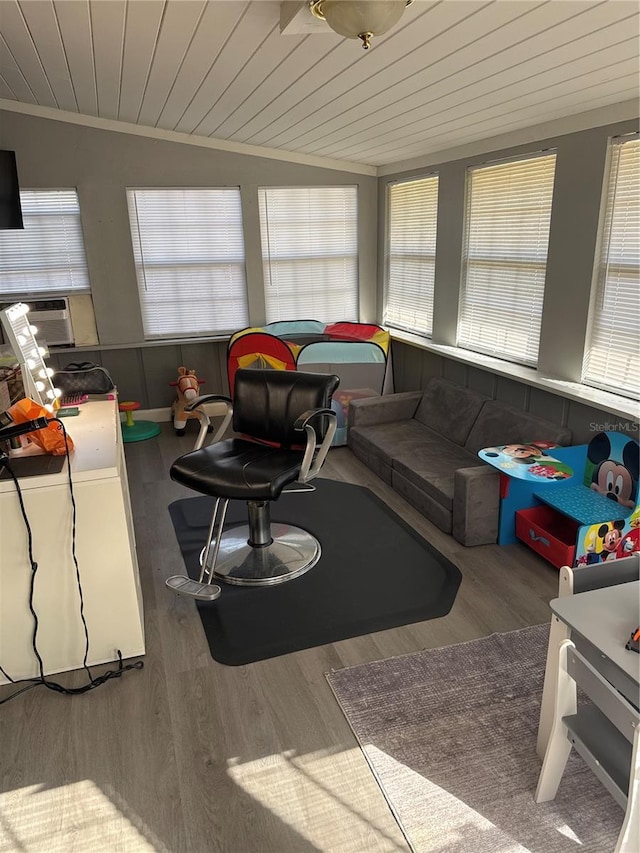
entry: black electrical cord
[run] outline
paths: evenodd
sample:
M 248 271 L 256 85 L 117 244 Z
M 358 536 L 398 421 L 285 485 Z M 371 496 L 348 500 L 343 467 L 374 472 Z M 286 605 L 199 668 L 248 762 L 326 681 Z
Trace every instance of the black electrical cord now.
M 40 674 L 37 678 L 13 680 L 0 665 L 0 671 L 7 680 L 13 684 L 26 684 L 26 686 L 0 701 L 0 705 L 37 686 L 42 685 L 56 692 L 69 695 L 81 694 L 96 688 L 112 678 L 121 677 L 124 672 L 134 669 L 143 669 L 144 663 L 140 661 L 124 666 L 121 651 L 117 650 L 119 664 L 117 670 L 109 670 L 98 676 L 94 677 L 87 663 L 89 651 L 89 634 L 84 612 L 84 600 L 79 568 L 76 553 L 76 506 L 72 483 L 70 457 L 67 433 L 63 422 L 58 418 L 50 419 L 57 422 L 62 430 L 65 444 L 69 488 L 72 510 L 72 534 L 71 551 L 75 569 L 80 602 L 80 612 L 85 638 L 85 647 L 83 661 L 83 666 L 88 676 L 88 682 L 78 688 L 69 688 L 46 678 L 42 659 L 37 647 L 38 617 L 33 605 L 34 586 L 38 566 L 33 557 L 33 538 L 18 479 L 4 455 L 0 455 L 0 465 L 6 468 L 15 485 L 21 512 L 26 530 L 28 543 L 28 557 L 31 571 L 29 593 L 29 608 L 34 620 L 34 627 L 32 637 L 32 647 L 38 663 Z

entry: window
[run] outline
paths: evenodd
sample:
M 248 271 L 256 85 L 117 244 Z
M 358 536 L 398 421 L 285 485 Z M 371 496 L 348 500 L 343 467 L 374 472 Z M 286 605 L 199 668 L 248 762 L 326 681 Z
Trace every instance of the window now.
M 264 188 L 259 189 L 259 199 L 267 323 L 281 320 L 314 319 L 323 322 L 358 321 L 357 186 L 338 187 Z
M 471 168 L 467 180 L 466 228 L 457 344 L 461 347 L 527 365 L 537 365 L 556 157 L 553 153 L 498 164 Z
M 591 311 L 583 379 L 583 383 L 637 398 L 640 396 L 640 139 L 637 134 L 632 138 L 619 138 L 613 141 L 605 210 L 602 242 L 597 279 Z
M 396 328 L 431 336 L 433 323 L 433 305 L 438 199 L 438 176 L 431 176 L 423 179 L 392 184 L 388 188 L 388 258 L 385 296 L 384 323 Z
M 248 325 L 244 247 L 240 190 L 235 188 L 127 189 L 134 255 L 145 338 L 198 336 L 227 333 Z
M 89 292 L 89 281 L 77 193 L 75 189 L 37 189 L 20 191 L 24 230 L 0 230 L 0 268 L 2 272 L 0 287 L 0 295 L 4 298 L 39 295 Z

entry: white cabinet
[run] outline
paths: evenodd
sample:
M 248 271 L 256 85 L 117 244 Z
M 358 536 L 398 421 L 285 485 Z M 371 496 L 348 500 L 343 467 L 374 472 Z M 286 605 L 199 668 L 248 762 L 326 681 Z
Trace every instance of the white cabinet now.
M 89 637 L 88 665 L 117 660 L 118 648 L 124 658 L 145 654 L 143 608 L 118 408 L 116 401 L 96 401 L 83 404 L 77 417 L 64 420 L 75 447 L 71 455 L 71 470 L 76 509 L 76 552 Z M 37 646 L 47 674 L 82 668 L 85 650 L 85 637 L 80 615 L 80 601 L 72 548 L 72 507 L 66 462 L 60 473 L 21 478 L 20 484 L 33 538 L 33 554 L 38 567 L 35 579 L 33 602 L 38 618 Z M 34 621 L 28 605 L 31 576 L 26 532 L 13 480 L 0 480 L 0 665 L 15 680 L 40 674 L 32 646 Z

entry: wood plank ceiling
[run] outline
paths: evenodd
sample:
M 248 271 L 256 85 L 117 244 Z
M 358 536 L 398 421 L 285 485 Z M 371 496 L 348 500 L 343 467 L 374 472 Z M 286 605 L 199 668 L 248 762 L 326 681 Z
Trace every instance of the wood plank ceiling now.
M 280 33 L 280 3 L 267 1 L 189 0 L 0 0 L 0 98 L 15 102 L 192 135 L 380 166 L 638 97 L 639 4 L 632 0 L 442 0 L 415 0 L 392 31 L 374 40 L 372 49 L 365 52 L 357 41 L 342 38 L 301 10 L 309 18 L 307 32 Z

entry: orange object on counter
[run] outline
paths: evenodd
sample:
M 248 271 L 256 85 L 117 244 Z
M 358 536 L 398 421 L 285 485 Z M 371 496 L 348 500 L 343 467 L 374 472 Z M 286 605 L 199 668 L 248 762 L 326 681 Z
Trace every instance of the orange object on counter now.
M 72 439 L 67 433 L 66 439 L 60 423 L 52 420 L 55 416 L 38 403 L 29 398 L 25 398 L 20 400 L 8 409 L 15 423 L 18 424 L 41 417 L 45 417 L 51 421 L 45 429 L 35 431 L 26 434 L 27 439 L 47 453 L 56 456 L 66 455 L 67 447 L 70 453 L 74 447 Z

